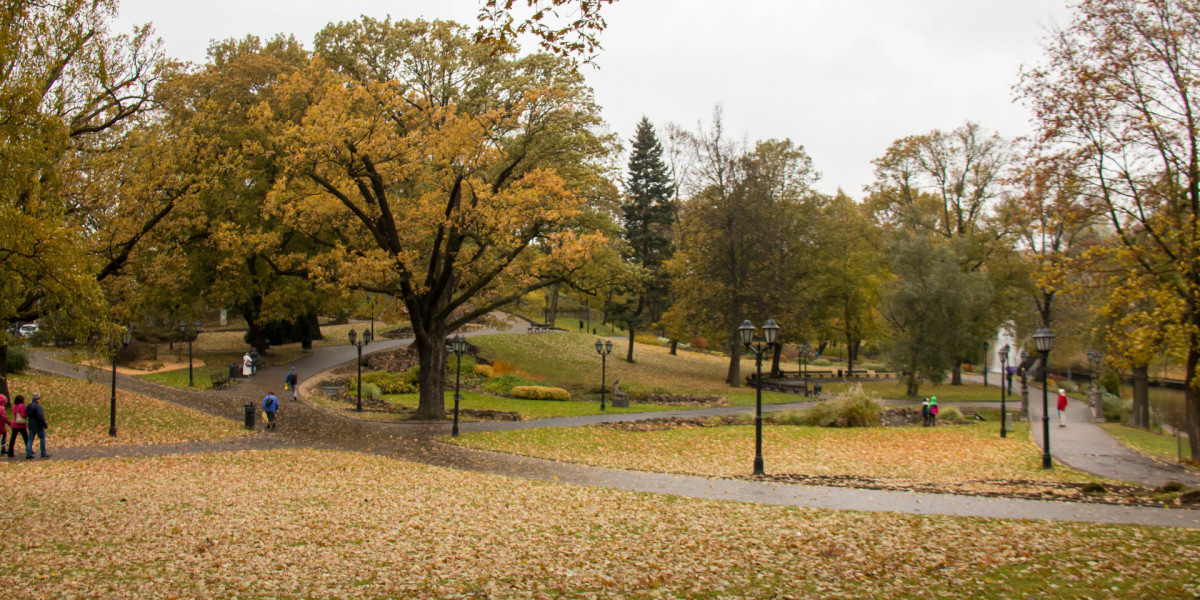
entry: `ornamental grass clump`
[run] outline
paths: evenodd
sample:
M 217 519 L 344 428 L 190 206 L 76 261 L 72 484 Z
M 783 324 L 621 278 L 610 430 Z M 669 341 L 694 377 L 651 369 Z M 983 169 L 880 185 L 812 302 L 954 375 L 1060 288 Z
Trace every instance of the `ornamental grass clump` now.
M 821 427 L 869 427 L 881 425 L 882 408 L 877 400 L 863 389 L 861 385 L 856 384 L 835 400 L 818 403 L 801 415 L 798 424 Z
M 509 394 L 515 398 L 539 400 L 544 400 L 567 401 L 571 398 L 570 394 L 566 389 L 551 387 L 531 385 L 527 386 L 516 386 L 511 388 Z

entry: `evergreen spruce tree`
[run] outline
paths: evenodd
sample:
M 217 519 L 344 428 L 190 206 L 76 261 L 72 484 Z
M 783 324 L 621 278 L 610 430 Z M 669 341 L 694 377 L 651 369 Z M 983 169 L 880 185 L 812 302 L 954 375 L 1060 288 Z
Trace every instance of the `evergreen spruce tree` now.
M 625 239 L 629 246 L 629 260 L 643 267 L 650 276 L 641 289 L 620 295 L 622 299 L 612 309 L 626 325 L 629 333 L 629 345 L 626 361 L 633 362 L 633 342 L 636 330 L 660 319 L 665 308 L 668 284 L 663 264 L 673 251 L 673 227 L 675 216 L 673 201 L 673 183 L 663 159 L 663 149 L 649 120 L 644 117 L 637 126 L 625 184 L 626 198 L 621 205 Z

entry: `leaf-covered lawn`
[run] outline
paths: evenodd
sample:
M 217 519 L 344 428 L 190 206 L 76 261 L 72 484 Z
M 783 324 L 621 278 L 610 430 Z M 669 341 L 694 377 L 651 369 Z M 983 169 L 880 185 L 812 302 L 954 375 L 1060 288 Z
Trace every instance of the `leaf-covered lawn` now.
M 374 456 L 315 450 L 287 450 L 146 458 L 0 465 L 3 477 L 36 483 L 38 491 L 7 504 L 5 522 L 36 524 L 7 555 L 0 584 L 12 597 L 135 598 L 546 598 L 766 598 L 1023 597 L 1027 591 L 1043 598 L 1116 597 L 1189 597 L 1200 576 L 1200 533 L 1195 530 L 841 512 L 698 500 L 523 480 L 426 466 Z
M 9 387 L 13 395 L 22 394 L 28 399 L 33 392 L 38 392 L 50 426 L 47 436 L 49 452 L 58 447 L 169 443 L 227 438 L 247 435 L 246 431 L 235 422 L 122 390 L 117 386 L 117 437 L 108 436 L 111 389 L 109 385 L 74 379 L 36 375 L 16 375 L 9 378 Z
M 973 425 L 939 426 L 935 428 L 911 427 L 827 428 L 792 426 L 763 426 L 763 453 L 767 473 L 867 477 L 946 485 L 981 480 L 1091 481 L 1096 479 L 1062 466 L 1047 471 L 1040 468 L 1041 451 L 1029 440 L 1028 424 L 1016 424 L 1006 440 L 998 437 L 998 422 Z M 626 431 L 597 426 L 574 428 L 544 428 L 469 434 L 454 441 L 477 448 L 612 468 L 728 477 L 750 474 L 754 452 L 754 426 L 686 427 L 655 431 Z
M 463 391 L 460 400 L 460 411 L 477 410 L 515 412 L 523 419 L 532 419 L 661 411 L 681 408 L 656 405 L 633 403 L 627 408 L 617 408 L 607 405 L 605 411 L 600 411 L 599 402 L 527 400 L 500 397 L 476 392 Z M 392 421 L 409 417 L 416 409 L 419 402 L 419 394 L 390 394 L 383 397 L 385 401 L 394 406 L 405 409 L 403 413 L 387 412 L 365 408 L 361 413 L 354 410 L 354 396 L 349 397 L 350 403 L 332 399 L 319 392 L 314 392 L 305 400 L 351 417 L 379 421 Z M 454 403 L 454 391 L 447 391 L 444 396 L 447 416 L 452 415 Z M 479 420 L 468 416 L 461 416 L 460 421 Z

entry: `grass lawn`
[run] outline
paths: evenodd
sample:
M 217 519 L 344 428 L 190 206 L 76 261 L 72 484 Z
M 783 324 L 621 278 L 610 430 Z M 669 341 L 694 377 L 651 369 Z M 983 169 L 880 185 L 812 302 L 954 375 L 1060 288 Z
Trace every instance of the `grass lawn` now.
M 1100 479 L 1063 467 L 1047 471 L 1040 468 L 1041 451 L 1030 441 L 1028 423 L 1016 423 L 1005 440 L 1000 438 L 998 420 L 979 424 L 930 427 L 823 428 L 800 426 L 766 426 L 763 431 L 764 459 L 769 473 L 887 478 L 937 484 L 957 484 L 977 480 L 1096 481 Z M 613 468 L 717 476 L 748 475 L 754 453 L 754 427 L 748 426 L 688 427 L 655 431 L 623 431 L 605 427 L 547 428 L 470 434 L 453 441 L 472 447 Z
M 627 408 L 617 408 L 607 405 L 604 412 L 600 411 L 598 402 L 527 400 L 498 397 L 475 392 L 463 391 L 461 397 L 459 410 L 481 410 L 517 412 L 523 420 L 532 419 L 661 411 L 677 407 L 633 403 Z M 314 393 L 307 399 L 320 406 L 335 410 L 347 416 L 371 420 L 390 421 L 404 419 L 409 415 L 386 412 L 365 410 L 361 414 L 354 411 L 353 406 L 331 399 L 323 394 Z M 387 403 L 412 411 L 418 406 L 419 398 L 417 394 L 395 394 L 383 396 Z M 454 399 L 453 391 L 447 391 L 445 395 L 447 415 L 452 413 Z M 461 421 L 478 420 L 468 417 L 460 417 Z
M 935 385 L 923 384 L 919 390 L 921 397 L 936 396 L 939 402 L 993 402 L 1000 403 L 1000 388 L 994 384 L 985 387 L 980 383 L 966 382 L 961 386 L 952 386 L 948 384 Z M 908 399 L 906 385 L 903 381 L 867 381 L 861 383 L 863 389 L 880 398 L 887 399 Z M 823 384 L 823 392 L 836 394 L 841 393 L 857 383 L 832 382 Z M 1009 403 L 1015 402 L 1012 395 L 1007 397 Z M 1019 403 L 1019 394 L 1016 394 L 1015 401 Z
M 111 389 L 109 385 L 64 378 L 36 375 L 13 375 L 9 379 L 10 392 L 28 397 L 35 391 L 43 396 L 42 404 L 50 426 L 47 437 L 51 454 L 55 447 L 124 445 L 129 444 L 154 444 L 229 438 L 248 434 L 245 430 L 236 422 L 117 389 L 117 438 L 108 436 Z
M 37 481 L 38 494 L 25 494 L 6 508 L 7 522 L 39 524 L 8 557 L 0 582 L 14 597 L 141 598 L 550 598 L 781 598 L 1010 597 L 1069 598 L 1111 596 L 1148 598 L 1191 597 L 1200 578 L 1200 530 L 845 512 L 701 500 L 523 480 L 428 466 L 376 456 L 314 450 L 276 451 L 0 465 L 7 480 Z
M 1105 423 L 1100 425 L 1124 445 L 1152 457 L 1173 463 L 1177 463 L 1181 452 L 1184 459 L 1191 459 L 1190 447 L 1185 439 L 1181 444 L 1175 437 L 1165 435 L 1157 431 L 1150 431 L 1117 423 Z
M 614 379 L 621 379 L 621 389 L 630 392 L 664 391 L 669 393 L 724 396 L 736 404 L 754 404 L 754 389 L 745 387 L 733 388 L 724 383 L 729 359 L 718 356 L 680 351 L 676 356 L 669 355 L 669 348 L 635 343 L 635 364 L 624 362 L 627 340 L 612 339 L 614 348 L 607 361 L 607 382 L 610 387 Z M 516 365 L 519 369 L 544 380 L 547 384 L 569 389 L 575 397 L 599 387 L 601 379 L 601 361 L 594 348 L 596 336 L 571 332 L 554 332 L 541 334 L 498 334 L 471 337 L 471 342 L 480 348 L 482 355 L 490 360 L 499 360 Z M 804 399 L 793 395 L 764 393 L 764 402 L 792 402 Z M 741 366 L 743 378 L 754 369 L 753 359 L 744 359 Z
M 230 352 L 207 352 L 203 354 L 196 354 L 195 358 L 203 362 L 204 366 L 193 366 L 194 389 L 203 390 L 211 389 L 212 385 L 210 375 L 216 373 L 227 375 L 229 364 L 241 365 L 244 353 Z M 141 379 L 172 387 L 188 388 L 188 369 L 186 367 L 179 369 L 136 376 Z M 289 344 L 278 347 L 272 347 L 266 358 L 267 364 L 284 365 L 308 355 L 296 344 Z

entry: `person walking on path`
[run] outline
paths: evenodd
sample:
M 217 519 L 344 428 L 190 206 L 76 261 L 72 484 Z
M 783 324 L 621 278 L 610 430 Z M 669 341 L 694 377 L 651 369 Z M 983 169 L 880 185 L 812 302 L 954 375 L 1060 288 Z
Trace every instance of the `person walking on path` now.
M 923 421 L 923 427 L 930 427 L 930 402 L 928 397 L 926 397 L 923 402 L 921 408 L 922 417 Z
M 11 424 L 11 430 L 7 450 L 5 453 L 8 457 L 14 457 L 14 449 L 16 436 L 20 434 L 27 447 L 29 447 L 29 441 L 27 429 L 28 419 L 26 415 L 25 401 L 23 395 L 17 395 L 14 400 L 13 413 Z
M 26 459 L 33 459 L 33 438 L 38 438 L 40 442 L 40 458 L 50 458 L 46 451 L 46 431 L 48 427 L 43 408 L 40 404 L 40 394 L 33 392 L 30 403 L 26 409 L 28 424 L 28 436 L 26 440 Z
M 1059 423 L 1059 427 L 1066 427 L 1065 418 L 1065 413 L 1067 406 L 1068 399 L 1066 394 L 1065 389 L 1059 389 L 1057 400 L 1057 412 Z
M 930 414 L 929 425 L 931 427 L 936 427 L 936 420 L 939 410 L 937 400 L 937 398 L 930 396 L 930 405 L 929 410 Z
M 243 356 L 242 369 L 242 373 L 244 377 L 250 377 L 253 373 L 253 359 L 249 351 Z
M 298 401 L 298 392 L 297 388 L 298 380 L 298 376 L 294 367 L 291 367 L 285 377 L 284 381 L 285 383 L 285 389 L 290 391 L 290 396 L 292 401 Z
M 7 444 L 8 431 L 9 425 L 9 414 L 11 413 L 12 403 L 4 394 L 0 394 L 0 453 L 2 453 Z
M 267 423 L 265 429 L 270 430 L 275 429 L 276 423 L 276 413 L 278 410 L 278 399 L 272 392 L 268 392 L 264 398 L 262 404 L 263 410 L 266 415 L 266 419 Z

